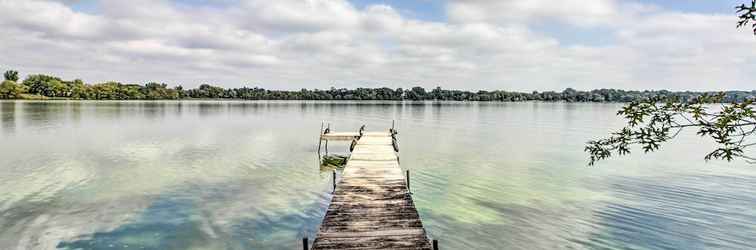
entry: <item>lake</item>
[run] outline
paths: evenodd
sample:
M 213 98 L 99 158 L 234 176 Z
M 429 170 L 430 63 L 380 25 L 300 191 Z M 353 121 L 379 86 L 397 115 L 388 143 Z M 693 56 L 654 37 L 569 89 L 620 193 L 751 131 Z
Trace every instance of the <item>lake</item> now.
M 355 131 L 364 123 L 368 130 L 387 130 L 396 120 L 402 168 L 411 170 L 413 197 L 427 231 L 445 249 L 749 249 L 756 243 L 756 166 L 742 161 L 703 161 L 703 157 L 713 146 L 709 140 L 687 132 L 655 153 L 617 157 L 588 168 L 584 144 L 624 125 L 615 114 L 622 104 L 558 103 L 433 103 L 358 102 L 126 101 L 1 101 L 0 114 L 0 249 L 299 249 L 302 236 L 313 238 L 330 200 L 331 172 L 319 170 L 317 154 L 318 131 L 323 121 L 330 122 L 333 131 Z M 348 153 L 348 143 L 330 143 L 329 152 Z

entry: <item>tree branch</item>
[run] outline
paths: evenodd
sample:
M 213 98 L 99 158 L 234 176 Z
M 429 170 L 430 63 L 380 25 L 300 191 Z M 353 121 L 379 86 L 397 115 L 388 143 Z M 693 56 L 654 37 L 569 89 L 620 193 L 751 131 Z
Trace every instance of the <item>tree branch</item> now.
M 656 151 L 666 142 L 677 137 L 685 128 L 698 128 L 697 135 L 711 138 L 720 146 L 703 157 L 707 159 L 722 159 L 730 161 L 735 158 L 746 158 L 744 150 L 753 145 L 746 143 L 747 138 L 756 134 L 756 116 L 753 110 L 754 102 L 750 100 L 740 103 L 722 104 L 719 111 L 709 113 L 703 104 L 720 101 L 725 95 L 721 93 L 716 95 L 703 95 L 687 103 L 679 102 L 675 99 L 664 100 L 651 98 L 643 101 L 630 103 L 620 109 L 617 114 L 623 116 L 627 121 L 627 125 L 607 138 L 589 141 L 584 150 L 590 154 L 589 165 L 617 154 L 622 155 L 631 153 L 631 145 L 639 145 L 646 153 Z

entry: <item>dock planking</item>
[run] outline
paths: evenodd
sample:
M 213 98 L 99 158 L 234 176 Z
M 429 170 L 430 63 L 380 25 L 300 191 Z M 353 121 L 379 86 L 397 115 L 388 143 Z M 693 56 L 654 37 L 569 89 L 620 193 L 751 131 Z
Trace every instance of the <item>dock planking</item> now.
M 431 249 L 430 243 L 408 189 L 396 154 L 392 145 L 392 135 L 388 132 L 364 132 L 361 138 L 358 133 L 354 138 L 359 138 L 348 160 L 339 182 L 334 191 L 332 199 L 313 244 L 313 249 Z M 340 133 L 331 135 L 340 139 L 354 134 Z
M 359 137 L 359 133 L 357 132 L 333 132 L 325 134 L 321 134 L 321 140 L 325 140 L 342 141 L 346 140 L 350 141 Z

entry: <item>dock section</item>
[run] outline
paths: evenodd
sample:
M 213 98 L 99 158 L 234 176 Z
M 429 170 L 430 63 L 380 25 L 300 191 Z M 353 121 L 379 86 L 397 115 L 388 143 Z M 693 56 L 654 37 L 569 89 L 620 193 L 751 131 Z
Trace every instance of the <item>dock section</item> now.
M 332 133 L 333 139 L 342 139 L 353 135 L 354 141 L 352 151 L 340 180 L 337 184 L 330 204 L 311 249 L 433 249 L 414 204 L 404 176 L 400 167 L 392 132 L 364 132 L 356 133 Z

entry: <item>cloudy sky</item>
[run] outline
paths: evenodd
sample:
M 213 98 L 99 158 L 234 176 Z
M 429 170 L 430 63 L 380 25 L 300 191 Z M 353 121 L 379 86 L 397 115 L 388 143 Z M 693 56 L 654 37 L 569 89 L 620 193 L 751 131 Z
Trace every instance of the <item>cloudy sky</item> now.
M 416 86 L 467 89 L 547 90 L 608 88 L 693 90 L 756 89 L 756 38 L 746 29 L 737 30 L 733 6 L 747 0 L 561 0 L 441 0 L 352 0 L 122 0 L 95 1 L 91 0 L 0 0 L 0 69 L 16 68 L 23 75 L 31 73 L 49 73 L 68 79 L 79 78 L 91 83 L 112 80 L 131 83 L 154 81 L 190 87 L 208 83 L 229 87 L 252 86 L 281 89 L 345 87 L 405 87 Z

